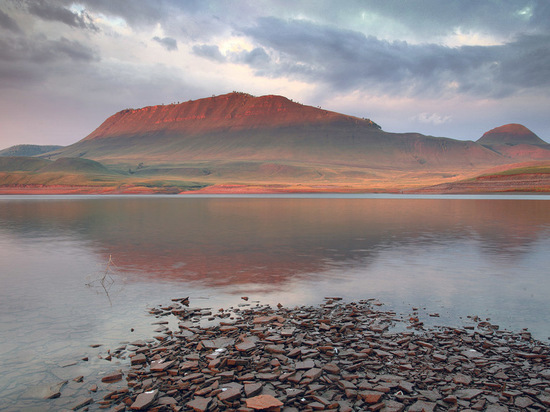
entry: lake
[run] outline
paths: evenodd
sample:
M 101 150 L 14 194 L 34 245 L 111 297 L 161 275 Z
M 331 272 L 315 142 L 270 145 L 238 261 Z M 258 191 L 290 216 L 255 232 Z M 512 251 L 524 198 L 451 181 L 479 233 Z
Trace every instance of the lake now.
M 476 315 L 515 332 L 527 327 L 536 339 L 546 342 L 550 334 L 550 195 L 426 196 L 370 195 L 293 195 L 209 196 L 0 196 L 0 408 L 13 406 L 43 409 L 41 386 L 77 376 L 97 376 L 112 367 L 102 357 L 121 342 L 152 337 L 155 326 L 147 308 L 170 303 L 170 299 L 189 296 L 192 305 L 218 309 L 243 304 L 242 296 L 251 297 L 249 301 L 290 306 L 320 304 L 325 296 L 341 296 L 347 301 L 376 298 L 388 308 L 406 316 L 416 311 L 425 325 L 468 325 Z M 88 356 L 90 361 L 66 367 L 66 364 Z M 107 273 L 108 284 L 98 282 Z

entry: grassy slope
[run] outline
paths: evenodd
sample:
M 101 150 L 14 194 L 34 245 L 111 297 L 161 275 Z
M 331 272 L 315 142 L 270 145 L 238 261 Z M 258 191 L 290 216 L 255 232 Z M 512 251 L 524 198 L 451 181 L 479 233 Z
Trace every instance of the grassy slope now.
M 540 161 L 523 163 L 501 166 L 497 168 L 490 169 L 476 176 L 449 183 L 439 184 L 418 189 L 412 189 L 416 192 L 435 193 L 469 193 L 508 192 L 550 192 L 550 161 Z
M 9 156 L 34 156 L 43 154 L 52 151 L 62 149 L 63 146 L 55 145 L 39 145 L 24 144 L 20 145 L 12 146 L 2 150 L 0 150 L 0 157 Z

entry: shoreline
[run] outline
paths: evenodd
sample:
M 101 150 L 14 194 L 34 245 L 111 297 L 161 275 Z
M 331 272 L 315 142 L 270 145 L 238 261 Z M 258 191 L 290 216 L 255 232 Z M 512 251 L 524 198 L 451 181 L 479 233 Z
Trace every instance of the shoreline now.
M 533 339 L 528 331 L 516 333 L 501 330 L 487 321 L 474 317 L 475 326 L 426 328 L 414 314 L 406 317 L 381 308 L 381 304 L 373 299 L 347 303 L 338 298 L 326 298 L 322 305 L 291 308 L 250 303 L 244 296 L 242 304 L 214 313 L 209 308 L 189 308 L 188 298 L 174 299 L 168 304 L 150 310 L 158 326 L 152 339 L 131 342 L 107 351 L 108 360 L 121 363 L 105 365 L 99 382 L 86 382 L 77 399 L 67 399 L 62 387 L 54 394 L 57 407 L 97 410 L 214 411 L 308 411 L 318 410 L 351 411 L 367 410 L 398 411 L 482 410 L 491 411 L 547 410 L 550 406 L 550 346 Z M 395 331 L 396 324 L 404 330 Z M 170 329 L 175 320 L 178 326 Z

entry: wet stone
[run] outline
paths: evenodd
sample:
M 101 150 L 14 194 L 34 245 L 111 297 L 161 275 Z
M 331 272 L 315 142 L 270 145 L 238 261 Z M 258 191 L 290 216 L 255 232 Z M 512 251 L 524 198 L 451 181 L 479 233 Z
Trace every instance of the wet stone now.
M 156 399 L 158 395 L 158 390 L 154 390 L 148 391 L 139 394 L 134 402 L 130 407 L 133 410 L 143 410 L 149 407 Z
M 104 382 L 115 382 L 121 380 L 123 375 L 122 372 L 116 371 L 102 377 L 101 381 Z
M 75 411 L 83 408 L 93 403 L 93 399 L 89 397 L 79 397 L 74 401 L 72 407 L 71 405 L 71 410 L 75 410 Z

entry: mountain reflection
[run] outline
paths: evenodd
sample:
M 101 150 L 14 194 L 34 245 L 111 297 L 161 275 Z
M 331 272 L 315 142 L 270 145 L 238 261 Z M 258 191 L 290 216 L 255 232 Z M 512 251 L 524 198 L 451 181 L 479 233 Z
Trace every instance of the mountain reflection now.
M 411 244 L 426 250 L 439 244 L 452 244 L 460 239 L 474 242 L 486 257 L 512 262 L 522 257 L 543 232 L 550 230 L 550 209 L 546 200 L 531 200 L 401 199 L 300 198 L 238 198 L 148 197 L 106 198 L 6 201 L 0 203 L 0 230 L 16 237 L 28 238 L 48 236 L 69 238 L 82 242 L 107 263 L 111 255 L 119 270 L 127 273 L 132 280 L 197 282 L 206 287 L 252 284 L 272 290 L 298 277 L 314 277 L 335 266 L 352 266 L 358 262 L 367 267 L 383 250 Z

